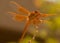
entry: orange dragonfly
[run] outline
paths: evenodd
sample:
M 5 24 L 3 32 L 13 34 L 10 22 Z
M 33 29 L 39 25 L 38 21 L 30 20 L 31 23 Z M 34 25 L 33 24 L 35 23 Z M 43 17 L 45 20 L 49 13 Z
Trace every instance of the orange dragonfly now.
M 37 11 L 35 11 L 31 12 L 26 9 L 20 5 L 15 2 L 11 1 L 10 3 L 15 4 L 17 6 L 18 10 L 18 11 L 23 12 L 23 13 L 29 15 L 27 16 L 26 16 L 12 12 L 8 12 L 8 13 L 13 14 L 13 19 L 14 19 L 21 22 L 22 21 L 26 19 L 26 24 L 22 33 L 22 35 L 20 39 L 20 41 L 23 40 L 24 37 L 28 29 L 29 24 L 32 23 L 33 25 L 37 25 L 42 22 L 46 20 L 42 20 L 39 18 L 51 16 L 53 15 L 49 14 L 44 14 Z

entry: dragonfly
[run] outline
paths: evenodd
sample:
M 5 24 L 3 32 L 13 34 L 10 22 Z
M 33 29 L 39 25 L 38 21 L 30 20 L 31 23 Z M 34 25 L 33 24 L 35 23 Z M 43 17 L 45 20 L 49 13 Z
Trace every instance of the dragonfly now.
M 43 22 L 44 21 L 46 20 L 41 20 L 42 16 L 44 18 L 45 17 L 52 16 L 52 14 L 45 14 L 41 13 L 38 11 L 33 11 L 31 12 L 22 6 L 13 1 L 12 1 L 9 3 L 15 4 L 17 7 L 18 11 L 22 12 L 23 13 L 28 15 L 26 16 L 27 15 L 18 14 L 14 12 L 7 12 L 13 15 L 13 19 L 20 22 L 24 21 L 26 18 L 26 24 L 24 28 L 21 36 L 20 41 L 22 41 L 28 29 L 28 26 L 32 23 L 34 25 L 38 25 L 38 24 Z

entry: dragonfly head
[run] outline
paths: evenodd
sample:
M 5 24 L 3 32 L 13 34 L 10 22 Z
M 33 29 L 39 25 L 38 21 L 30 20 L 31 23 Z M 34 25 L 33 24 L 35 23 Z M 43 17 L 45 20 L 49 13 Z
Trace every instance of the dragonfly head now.
M 38 11 L 34 11 L 34 13 L 38 13 Z

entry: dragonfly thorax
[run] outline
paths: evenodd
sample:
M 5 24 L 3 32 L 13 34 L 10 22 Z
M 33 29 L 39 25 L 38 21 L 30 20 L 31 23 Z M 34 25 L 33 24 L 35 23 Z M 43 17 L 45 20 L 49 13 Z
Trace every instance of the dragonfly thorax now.
M 29 16 L 29 20 L 33 20 L 37 18 L 39 17 L 37 16 L 41 15 L 36 11 L 32 12 Z

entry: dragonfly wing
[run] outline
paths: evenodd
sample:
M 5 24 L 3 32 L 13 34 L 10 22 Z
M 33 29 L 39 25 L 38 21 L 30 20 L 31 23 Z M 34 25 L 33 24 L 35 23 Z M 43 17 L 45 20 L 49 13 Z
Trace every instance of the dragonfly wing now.
M 25 16 L 17 15 L 13 18 L 18 21 L 22 21 L 26 19 L 26 17 Z
M 20 5 L 13 1 L 11 1 L 11 3 L 16 5 L 19 11 L 20 11 L 26 14 L 30 14 L 30 11 L 29 11 Z
M 21 21 L 25 20 L 27 16 L 22 16 L 24 15 L 17 14 L 13 12 L 7 12 L 11 14 L 12 14 L 14 20 L 18 21 L 22 22 Z
M 55 14 L 41 14 L 41 17 L 47 17 L 57 15 Z

